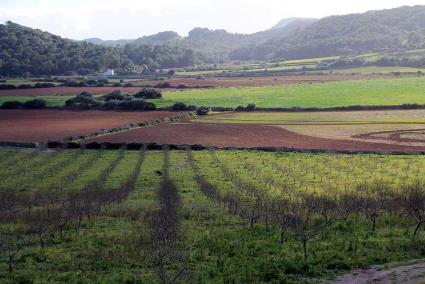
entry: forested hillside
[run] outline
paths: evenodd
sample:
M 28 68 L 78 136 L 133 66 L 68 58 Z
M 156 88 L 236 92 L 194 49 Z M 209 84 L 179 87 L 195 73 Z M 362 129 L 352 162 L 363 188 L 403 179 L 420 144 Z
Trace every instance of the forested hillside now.
M 122 73 L 132 73 L 141 71 L 145 65 L 151 69 L 156 68 L 165 68 L 191 66 L 195 63 L 195 53 L 190 50 L 165 46 L 144 46 L 136 44 L 130 44 L 123 47 L 107 47 L 84 42 L 78 42 L 66 39 L 44 32 L 25 27 L 8 21 L 5 25 L 0 25 L 0 75 L 7 75 L 12 76 L 28 74 L 33 75 L 55 75 L 71 73 L 77 73 L 83 75 L 90 73 L 101 71 L 107 68 L 113 68 Z
M 334 16 L 323 19 L 307 27 L 300 32 L 293 33 L 282 39 L 274 39 L 262 44 L 242 48 L 231 52 L 230 59 L 238 60 L 279 58 L 292 59 L 361 53 L 383 51 L 392 51 L 425 48 L 425 6 L 416 6 L 414 7 L 404 7 L 395 9 L 369 12 L 362 14 L 355 14 L 343 16 Z

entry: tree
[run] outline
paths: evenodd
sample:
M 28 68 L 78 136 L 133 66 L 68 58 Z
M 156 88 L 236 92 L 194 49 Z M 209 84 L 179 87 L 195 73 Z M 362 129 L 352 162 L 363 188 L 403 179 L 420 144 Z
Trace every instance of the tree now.
M 148 88 L 144 88 L 135 94 L 134 93 L 134 97 L 138 98 L 147 99 L 160 99 L 162 98 L 162 94 L 154 89 Z
M 414 218 L 416 222 L 416 226 L 413 235 L 413 239 L 417 239 L 419 236 L 421 228 L 425 222 L 425 187 L 423 182 L 418 181 L 412 184 L 404 186 L 401 191 L 399 199 L 401 202 L 404 210 L 407 215 Z

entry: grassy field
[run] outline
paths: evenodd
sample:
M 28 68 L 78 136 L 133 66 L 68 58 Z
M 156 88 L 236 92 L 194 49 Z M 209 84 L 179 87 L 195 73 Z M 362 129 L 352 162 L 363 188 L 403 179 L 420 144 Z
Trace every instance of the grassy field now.
M 411 104 L 415 103 L 420 104 L 425 104 L 425 79 L 422 77 L 415 77 L 411 78 L 396 78 L 355 81 L 335 82 L 266 87 L 215 89 L 163 93 L 163 99 L 154 101 L 160 106 L 168 106 L 178 102 L 183 102 L 190 105 L 205 106 L 211 106 L 234 107 L 241 105 L 245 106 L 250 103 L 255 103 L 259 107 L 317 107 L 321 108 L 360 105 L 370 106 L 371 105 L 392 105 Z
M 245 106 L 250 103 L 254 103 L 259 107 L 273 108 L 278 107 L 286 108 L 297 107 L 313 107 L 322 108 L 361 105 L 367 106 L 380 105 L 425 104 L 425 77 L 409 77 L 407 78 L 398 78 L 376 79 L 354 81 L 332 82 L 278 86 L 242 88 L 222 88 L 203 90 L 193 90 L 163 93 L 163 99 L 152 101 L 159 107 L 165 107 L 170 106 L 177 102 L 183 102 L 189 105 L 203 106 L 230 107 Z M 50 106 L 61 106 L 72 96 L 43 96 Z M 13 100 L 23 101 L 32 100 L 36 97 L 11 97 L 5 96 L 0 98 L 0 103 Z
M 196 119 L 197 122 L 212 123 L 241 123 L 256 124 L 279 125 L 291 125 L 308 124 L 317 125 L 350 124 L 425 124 L 425 110 L 394 110 L 386 111 L 346 111 L 342 112 L 338 111 L 330 112 L 242 112 L 217 114 L 206 117 Z
M 425 69 L 421 68 L 406 67 L 394 66 L 382 67 L 384 66 L 369 66 L 365 67 L 350 68 L 338 69 L 334 69 L 330 71 L 325 71 L 328 72 L 347 74 L 356 73 L 363 74 L 380 73 L 384 74 L 395 73 L 424 73 Z
M 22 150 L 0 149 L 0 193 L 12 189 L 19 194 L 48 194 L 50 199 L 59 194 L 84 192 L 99 188 L 99 194 L 121 189 L 132 176 L 136 174 L 131 190 L 123 199 L 104 206 L 89 218 L 73 219 L 66 224 L 62 235 L 50 222 L 44 224 L 41 217 L 28 223 L 22 217 L 12 224 L 4 215 L 4 207 L 0 207 L 0 237 L 6 237 L 0 248 L 0 283 L 47 282 L 158 283 L 154 252 L 148 240 L 152 229 L 147 221 L 162 203 L 157 194 L 166 171 L 177 188 L 177 194 L 181 201 L 179 237 L 183 243 L 179 249 L 183 252 L 178 260 L 167 259 L 166 274 L 173 276 L 184 264 L 186 268 L 180 279 L 183 283 L 249 283 L 313 281 L 323 277 L 328 278 L 352 268 L 425 257 L 425 239 L 423 235 L 412 242 L 411 235 L 415 224 L 411 218 L 379 213 L 376 232 L 371 231 L 369 221 L 363 214 L 352 214 L 346 221 L 334 219 L 309 242 L 309 254 L 306 259 L 296 231 L 288 228 L 285 242 L 280 244 L 281 232 L 274 224 L 266 226 L 259 218 L 252 226 L 232 207 L 227 208 L 225 199 L 219 204 L 198 183 L 200 177 L 216 188 L 223 197 L 243 200 L 245 205 L 256 204 L 253 192 L 262 193 L 269 198 L 307 192 L 334 196 L 354 188 L 362 182 L 376 179 L 388 184 L 388 188 L 396 190 L 401 186 L 423 176 L 425 172 L 425 158 L 421 156 L 390 156 L 268 153 L 245 151 L 222 151 L 210 153 L 206 151 L 193 153 L 194 168 L 186 152 L 170 152 L 168 163 L 162 152 L 90 151 L 72 150 L 44 153 Z M 15 251 L 16 242 L 25 239 L 13 259 L 13 272 L 7 272 L 8 252 Z M 41 230 L 44 246 L 39 245 Z M 141 160 L 141 168 L 136 167 Z

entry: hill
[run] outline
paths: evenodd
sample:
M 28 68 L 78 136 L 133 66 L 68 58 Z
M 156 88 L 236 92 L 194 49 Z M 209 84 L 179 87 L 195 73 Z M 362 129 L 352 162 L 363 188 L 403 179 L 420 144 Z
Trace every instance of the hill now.
M 0 75 L 5 76 L 40 75 L 61 75 L 69 73 L 76 73 L 83 75 L 100 71 L 109 68 L 115 69 L 120 73 L 136 73 L 145 70 L 147 65 L 148 69 L 158 68 L 168 68 L 190 66 L 194 64 L 196 55 L 193 51 L 175 47 L 165 46 L 155 46 L 135 44 L 128 44 L 123 47 L 108 47 L 85 42 L 79 42 L 67 39 L 45 32 L 25 27 L 8 21 L 5 25 L 0 25 Z
M 318 21 L 299 32 L 293 33 L 282 39 L 272 39 L 266 42 L 253 46 L 242 48 L 231 53 L 230 58 L 236 60 L 266 59 L 277 58 L 293 59 L 355 54 L 371 52 L 385 52 L 412 49 L 417 49 L 425 47 L 425 6 L 417 6 L 413 7 L 404 7 L 393 9 L 377 11 L 371 11 L 366 13 L 327 17 Z
M 287 18 L 283 19 L 276 24 L 276 25 L 271 28 L 271 30 L 286 28 L 287 26 L 295 23 L 296 24 L 302 25 L 306 24 L 310 24 L 314 23 L 318 21 L 318 19 L 310 18 L 302 18 L 294 17 L 292 18 Z
M 146 36 L 131 40 L 103 40 L 95 38 L 84 40 L 86 42 L 108 46 L 123 46 L 130 43 L 133 44 L 152 45 L 150 46 L 163 45 L 187 49 L 191 49 L 202 53 L 204 61 L 214 63 L 227 61 L 231 52 L 238 49 L 267 42 L 268 40 L 284 38 L 294 32 L 307 27 L 316 21 L 315 19 L 292 18 L 283 20 L 271 29 L 264 31 L 251 34 L 246 34 L 230 33 L 225 30 L 213 30 L 206 28 L 196 27 L 189 32 L 187 37 L 181 37 L 178 33 L 170 31 L 162 32 L 152 35 Z

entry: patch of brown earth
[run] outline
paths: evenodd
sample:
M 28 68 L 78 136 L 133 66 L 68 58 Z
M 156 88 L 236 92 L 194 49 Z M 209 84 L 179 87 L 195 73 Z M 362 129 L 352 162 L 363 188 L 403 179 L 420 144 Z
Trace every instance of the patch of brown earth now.
M 91 139 L 88 142 L 141 143 L 155 143 L 162 144 L 193 145 L 197 144 L 206 146 L 255 148 L 260 147 L 273 147 L 278 148 L 331 150 L 342 151 L 380 151 L 384 152 L 397 151 L 425 151 L 425 147 L 417 147 L 363 142 L 312 137 L 295 133 L 275 126 L 239 124 L 213 124 L 191 123 L 179 123 L 177 124 L 166 124 L 153 127 L 142 128 L 120 133 L 103 136 Z

